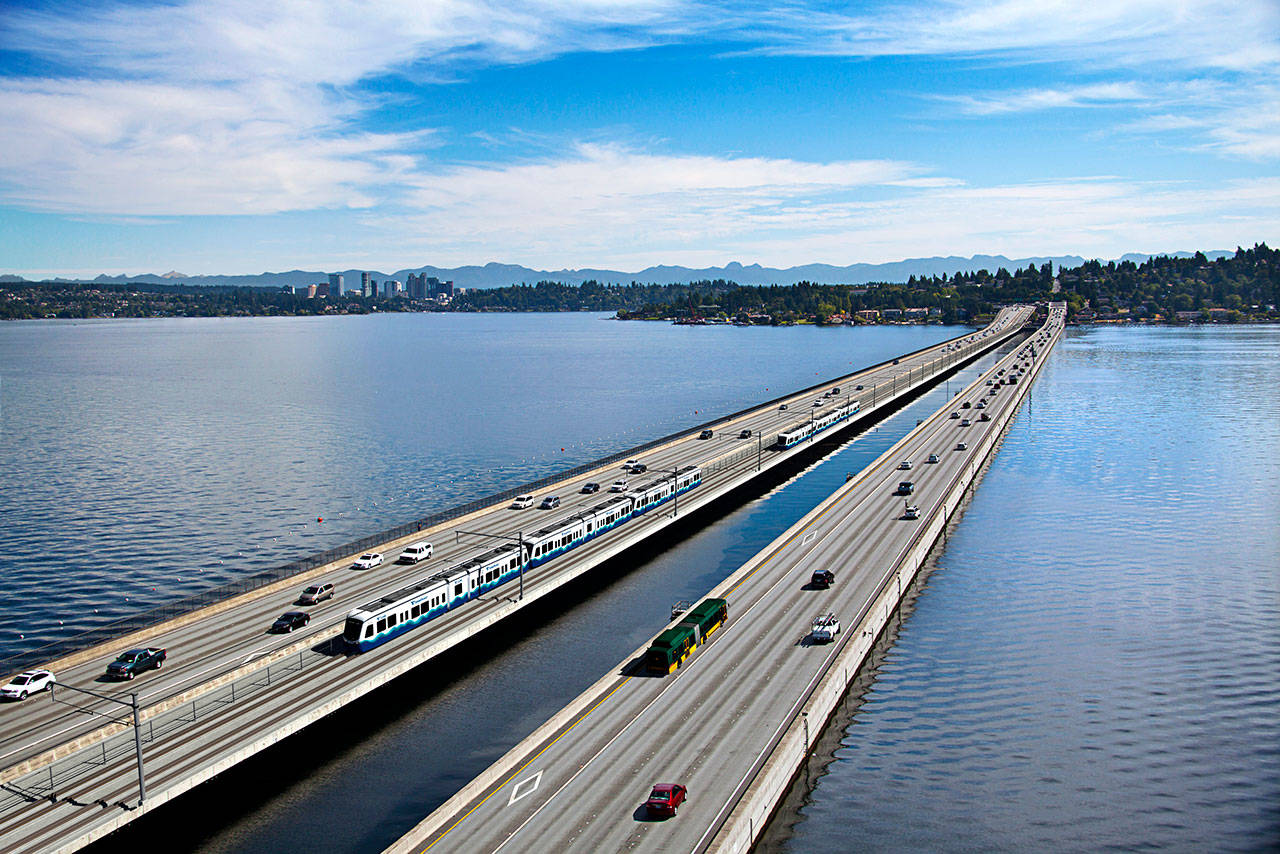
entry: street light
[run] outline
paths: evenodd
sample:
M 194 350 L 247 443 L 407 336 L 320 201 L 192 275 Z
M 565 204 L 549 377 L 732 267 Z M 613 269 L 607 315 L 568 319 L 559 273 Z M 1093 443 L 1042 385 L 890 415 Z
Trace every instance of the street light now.
M 56 702 L 54 695 L 55 690 L 73 690 L 130 707 L 132 711 L 136 760 L 139 789 L 139 807 L 144 803 L 146 795 L 144 769 L 140 728 L 140 716 L 137 692 L 129 693 L 130 700 L 126 701 L 115 696 L 75 686 L 64 684 L 50 684 L 50 700 Z M 50 778 L 52 790 L 52 768 Z

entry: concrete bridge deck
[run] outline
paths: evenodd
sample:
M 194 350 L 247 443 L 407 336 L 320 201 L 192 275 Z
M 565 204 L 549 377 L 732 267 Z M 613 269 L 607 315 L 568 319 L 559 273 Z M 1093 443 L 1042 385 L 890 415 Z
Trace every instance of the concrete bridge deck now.
M 121 705 L 58 688 L 51 703 L 42 696 L 0 707 L 0 848 L 7 851 L 71 851 L 133 819 L 484 629 L 674 522 L 668 513 L 651 513 L 526 574 L 522 601 L 513 582 L 366 655 L 348 656 L 336 641 L 346 614 L 355 606 L 493 547 L 489 540 L 454 537 L 455 529 L 506 534 L 537 527 L 600 501 L 600 495 L 579 495 L 580 484 L 592 480 L 606 484 L 619 474 L 612 466 L 544 491 L 562 495 L 563 506 L 551 512 L 493 507 L 382 547 L 392 561 L 407 542 L 428 539 L 436 543 L 436 557 L 415 567 L 389 566 L 361 573 L 340 562 L 120 641 L 54 662 L 60 683 L 122 696 L 136 690 L 140 708 L 148 798 L 139 804 L 131 721 Z M 704 483 L 680 499 L 680 514 L 699 509 L 801 450 L 770 454 L 764 445 L 781 429 L 807 417 L 814 391 L 796 399 L 786 412 L 771 404 L 717 426 L 717 438 L 706 442 L 690 436 L 644 454 L 652 471 L 697 463 L 704 469 Z M 1030 311 L 1006 310 L 987 329 L 830 383 L 843 386 L 838 399 L 861 398 L 863 420 L 1016 334 Z M 273 636 L 263 633 L 274 617 L 290 607 L 300 587 L 319 578 L 334 583 L 339 594 L 331 602 L 311 608 L 312 625 L 297 635 Z M 101 681 L 103 666 L 121 649 L 142 645 L 167 647 L 167 665 L 123 686 Z M 734 439 L 742 428 L 753 430 L 750 440 Z
M 730 620 L 680 669 L 666 678 L 642 675 L 636 665 L 642 649 L 593 686 L 389 849 L 388 854 L 415 852 L 732 851 L 749 851 L 848 685 L 1013 416 L 1062 329 L 1066 310 L 1056 304 L 1042 329 L 707 595 L 728 599 Z M 687 785 L 690 798 L 674 818 L 652 821 L 641 805 L 656 781 Z M 840 616 L 844 631 L 832 645 L 812 645 L 806 637 L 813 616 L 830 612 Z M 905 518 L 898 483 L 913 480 L 920 519 Z M 835 570 L 837 582 L 827 590 L 812 590 L 806 582 L 818 568 Z M 986 385 L 1015 376 L 1018 384 Z M 982 401 L 985 409 L 961 408 Z

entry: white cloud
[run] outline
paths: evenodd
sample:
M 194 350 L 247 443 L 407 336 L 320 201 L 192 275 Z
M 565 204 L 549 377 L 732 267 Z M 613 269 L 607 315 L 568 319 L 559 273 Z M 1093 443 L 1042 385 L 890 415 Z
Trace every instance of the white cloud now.
M 573 156 L 559 161 L 504 167 L 469 167 L 436 175 L 415 197 L 422 211 L 392 218 L 369 214 L 368 225 L 389 234 L 421 234 L 417 241 L 398 242 L 398 252 L 429 256 L 445 266 L 495 258 L 536 267 L 593 266 L 638 269 L 653 263 L 720 264 L 732 259 L 782 266 L 812 262 L 886 261 L 927 254 L 988 252 L 1025 255 L 1075 252 L 1109 258 L 1139 248 L 1229 247 L 1250 239 L 1265 239 L 1280 227 L 1280 178 L 1232 182 L 1221 185 L 1140 183 L 1107 176 L 977 187 L 947 177 L 910 176 L 919 169 L 911 164 L 880 161 L 816 164 L 783 160 L 659 157 L 615 148 L 583 147 Z
M 15 12 L 6 19 L 6 48 L 28 51 L 78 70 L 60 77 L 0 79 L 0 186 L 3 200 L 35 210 L 103 214 L 246 214 L 327 208 L 361 208 L 388 197 L 414 162 L 405 152 L 421 150 L 429 128 L 409 135 L 353 131 L 358 119 L 383 103 L 376 95 L 355 91 L 360 81 L 430 61 L 445 71 L 463 62 L 522 62 L 572 50 L 604 50 L 646 43 L 643 27 L 666 7 L 666 0 L 568 0 L 501 3 L 482 0 L 335 0 L 329 3 L 306 0 L 192 0 L 175 5 L 113 4 L 68 12 Z
M 266 93 L 281 105 L 274 111 L 261 109 L 263 90 L 111 81 L 72 81 L 21 79 L 0 83 L 0 146 L 5 152 L 3 174 L 9 199 L 36 209 L 62 212 L 147 215 L 263 213 L 334 206 L 361 207 L 372 204 L 371 192 L 379 185 L 394 180 L 411 164 L 398 152 L 413 138 L 409 135 L 333 134 L 323 105 L 295 90 Z
M 977 95 L 949 96 L 938 96 L 938 100 L 956 104 L 964 113 L 981 116 L 1038 110 L 1122 105 L 1146 100 L 1149 96 L 1142 87 L 1130 82 L 1110 82 L 1055 88 L 1026 89 Z
M 795 13 L 794 9 L 783 10 L 771 19 L 772 29 L 783 37 L 764 49 L 783 53 L 868 56 L 903 55 L 976 56 L 1006 54 L 1019 61 L 1060 61 L 1077 57 L 1094 65 L 1129 66 L 1157 61 L 1198 67 L 1255 68 L 1279 64 L 1280 9 L 1270 0 L 1111 0 L 1101 3 L 1082 3 L 1077 0 L 928 0 L 920 3 L 889 3 L 870 13 Z

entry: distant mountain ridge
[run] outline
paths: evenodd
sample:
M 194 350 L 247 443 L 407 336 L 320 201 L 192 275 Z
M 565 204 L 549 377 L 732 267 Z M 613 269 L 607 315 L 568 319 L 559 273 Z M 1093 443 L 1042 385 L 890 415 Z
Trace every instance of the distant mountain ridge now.
M 859 263 L 843 266 L 816 263 L 788 268 L 764 267 L 758 264 L 743 265 L 735 261 L 720 267 L 695 268 L 664 265 L 654 266 L 635 272 L 588 268 L 548 271 L 495 262 L 451 268 L 428 266 L 398 270 L 390 274 L 372 270 L 351 269 L 342 271 L 346 288 L 358 288 L 362 271 L 381 282 L 388 278 L 403 281 L 411 274 L 427 274 L 465 288 L 490 288 L 545 280 L 573 284 L 594 280 L 604 283 L 674 284 L 707 279 L 727 279 L 742 285 L 788 285 L 803 281 L 825 284 L 865 284 L 871 282 L 904 282 L 911 276 L 929 276 L 1005 268 L 1009 270 L 1052 262 L 1056 268 L 1078 266 L 1089 259 L 1076 255 L 1031 257 L 1011 259 L 1004 255 L 980 255 L 968 256 L 937 256 L 877 264 Z M 327 281 L 328 272 L 296 270 L 252 275 L 184 275 L 174 271 L 161 275 L 116 276 L 100 275 L 88 281 L 107 284 L 131 283 L 253 287 L 300 286 Z M 1169 253 L 1128 253 L 1115 260 L 1141 263 L 1157 254 L 1189 258 L 1195 253 L 1181 251 Z M 1215 250 L 1203 253 L 1210 259 L 1233 255 L 1235 251 Z M 21 276 L 3 275 L 0 281 L 26 281 Z M 80 279 L 56 279 L 52 281 L 87 281 Z

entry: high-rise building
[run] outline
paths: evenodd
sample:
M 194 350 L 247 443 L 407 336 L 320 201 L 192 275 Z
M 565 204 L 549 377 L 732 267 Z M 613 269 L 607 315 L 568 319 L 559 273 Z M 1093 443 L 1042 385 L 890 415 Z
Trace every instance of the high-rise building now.
M 376 295 L 376 291 L 371 290 L 371 277 L 369 272 L 361 272 L 361 296 L 366 298 L 371 296 Z
M 318 286 L 315 284 L 311 284 L 307 286 L 307 290 L 306 295 L 309 300 L 317 296 Z
M 342 295 L 344 282 L 342 273 L 333 273 L 328 276 L 328 289 L 330 297 L 337 297 Z
M 410 274 L 407 278 L 406 284 L 407 296 L 411 299 L 424 299 L 429 295 L 428 286 L 429 281 L 434 281 L 423 274 Z

